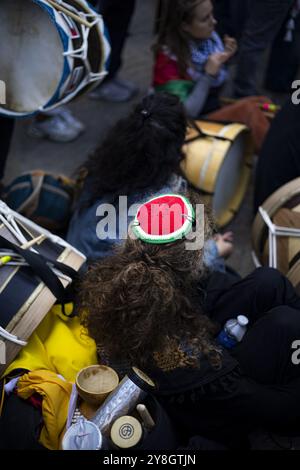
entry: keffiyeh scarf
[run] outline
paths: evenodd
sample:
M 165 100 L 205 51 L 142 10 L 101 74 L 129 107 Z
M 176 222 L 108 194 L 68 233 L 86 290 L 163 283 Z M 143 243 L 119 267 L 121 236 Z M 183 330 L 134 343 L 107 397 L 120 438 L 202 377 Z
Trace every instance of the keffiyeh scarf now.
M 194 41 L 190 43 L 191 55 L 192 61 L 194 68 L 187 70 L 189 74 L 194 81 L 198 81 L 205 72 L 204 67 L 210 55 L 216 53 L 220 53 L 225 51 L 223 43 L 221 39 L 217 33 L 213 32 L 210 38 L 208 39 L 197 42 Z M 212 83 L 212 87 L 218 87 L 224 84 L 227 78 L 228 73 L 224 65 L 214 79 Z

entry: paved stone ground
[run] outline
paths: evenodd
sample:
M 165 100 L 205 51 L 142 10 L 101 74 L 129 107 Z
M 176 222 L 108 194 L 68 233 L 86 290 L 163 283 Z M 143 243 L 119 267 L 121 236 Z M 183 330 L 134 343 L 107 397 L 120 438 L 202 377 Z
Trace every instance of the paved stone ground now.
M 74 142 L 65 144 L 51 142 L 44 140 L 34 139 L 26 135 L 26 129 L 29 123 L 28 119 L 20 120 L 17 125 L 7 166 L 6 177 L 7 181 L 25 171 L 38 168 L 49 171 L 71 175 L 82 162 L 84 162 L 90 152 L 104 136 L 108 128 L 120 118 L 126 114 L 133 104 L 137 101 L 146 93 L 151 81 L 152 58 L 151 47 L 153 40 L 153 31 L 155 11 L 155 2 L 151 0 L 138 0 L 136 12 L 132 23 L 130 36 L 127 42 L 124 57 L 124 66 L 121 72 L 122 77 L 135 81 L 140 87 L 140 92 L 133 102 L 121 104 L 106 103 L 99 101 L 93 101 L 86 97 L 81 98 L 69 105 L 75 115 L 86 124 L 87 130 L 81 137 Z M 229 261 L 230 265 L 244 276 L 254 268 L 251 257 L 251 248 L 250 235 L 252 219 L 252 207 L 253 185 L 250 185 L 244 202 L 239 213 L 228 228 L 235 232 L 235 251 Z

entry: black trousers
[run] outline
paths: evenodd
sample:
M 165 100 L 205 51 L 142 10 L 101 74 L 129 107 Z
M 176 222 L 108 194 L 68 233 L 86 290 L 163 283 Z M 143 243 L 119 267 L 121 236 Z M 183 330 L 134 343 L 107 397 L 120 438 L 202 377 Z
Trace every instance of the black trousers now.
M 243 31 L 246 22 L 249 15 L 249 11 L 251 7 L 251 0 L 243 0 L 242 2 L 239 0 L 213 0 L 214 10 L 214 15 L 217 21 L 217 30 L 221 37 L 222 37 L 226 34 L 234 37 L 239 40 Z
M 0 140 L 0 182 L 4 175 L 5 167 L 5 166 L 8 154 L 13 133 L 14 127 L 14 120 L 0 116 L 0 122 L 1 136 L 2 136 Z
M 44 447 L 38 443 L 38 440 L 43 424 L 41 412 L 14 394 L 12 394 L 9 398 L 5 398 L 1 417 L 0 418 L 0 450 L 44 450 Z
M 235 92 L 237 96 L 242 97 L 254 95 L 258 95 L 257 88 L 257 78 L 259 70 L 259 65 L 264 50 L 273 43 L 290 9 L 293 5 L 293 0 L 252 0 L 250 14 L 243 33 L 239 48 L 239 53 L 235 83 Z
M 272 268 L 263 267 L 255 270 L 248 276 L 243 279 L 237 281 L 223 273 L 213 273 L 209 280 L 206 290 L 207 292 L 204 308 L 209 317 L 223 325 L 229 319 L 237 317 L 239 315 L 246 315 L 249 319 L 250 326 L 265 315 L 270 310 L 279 306 L 287 306 L 299 310 L 300 316 L 300 299 L 289 280 L 277 270 Z
M 300 340 L 300 298 L 287 278 L 278 271 L 271 268 L 259 268 L 242 280 L 235 282 L 220 273 L 213 274 L 207 288 L 207 295 L 205 308 L 211 318 L 223 325 L 228 319 L 237 317 L 240 313 L 246 315 L 249 319 L 249 328 L 242 341 L 232 352 L 239 362 L 247 376 L 263 384 L 286 384 L 295 379 L 300 378 L 300 365 L 293 363 L 292 356 L 295 351 L 292 347 L 294 341 Z
M 104 21 L 109 33 L 111 42 L 111 53 L 109 69 L 109 73 L 105 80 L 111 79 L 116 75 L 122 64 L 122 53 L 128 33 L 130 22 L 134 12 L 135 4 L 135 0 L 99 0 L 99 8 L 100 12 L 103 16 Z

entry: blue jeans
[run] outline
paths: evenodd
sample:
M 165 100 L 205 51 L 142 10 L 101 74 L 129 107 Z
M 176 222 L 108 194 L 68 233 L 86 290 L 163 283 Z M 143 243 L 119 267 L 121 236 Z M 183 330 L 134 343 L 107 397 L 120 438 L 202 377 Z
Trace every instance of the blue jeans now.
M 294 0 L 252 0 L 250 15 L 245 27 L 240 44 L 236 78 L 235 83 L 235 96 L 242 97 L 257 95 L 257 79 L 259 67 L 264 50 L 271 45 L 284 22 L 287 17 L 289 11 L 293 5 Z

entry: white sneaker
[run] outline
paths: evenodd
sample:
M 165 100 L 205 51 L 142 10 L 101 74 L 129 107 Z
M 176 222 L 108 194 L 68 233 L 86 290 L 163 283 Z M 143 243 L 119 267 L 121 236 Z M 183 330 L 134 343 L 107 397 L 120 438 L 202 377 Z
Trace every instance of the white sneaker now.
M 80 135 L 81 131 L 71 126 L 59 115 L 55 115 L 43 121 L 38 121 L 34 119 L 28 129 L 28 133 L 31 137 L 40 138 L 47 138 L 53 141 L 60 142 L 70 142 L 76 139 Z
M 139 87 L 134 83 L 128 80 L 122 78 L 116 77 L 113 79 L 115 83 L 116 83 L 122 87 L 129 89 L 132 93 L 137 94 L 139 91 Z
M 77 119 L 67 107 L 63 106 L 58 109 L 59 113 L 59 114 L 69 125 L 69 126 L 73 127 L 79 131 L 81 133 L 85 131 L 86 127 L 81 121 Z
M 44 115 L 53 117 L 54 116 L 59 116 L 69 124 L 69 126 L 73 127 L 79 131 L 81 132 L 85 131 L 86 127 L 85 126 L 82 122 L 75 118 L 75 117 L 69 109 L 65 106 L 61 106 L 59 107 L 54 109 L 43 113 Z
M 131 84 L 131 86 L 125 86 L 125 83 L 129 84 L 130 83 L 119 79 L 112 79 L 100 85 L 88 94 L 91 99 L 97 99 L 112 102 L 124 102 L 128 101 L 133 98 L 134 95 L 138 92 L 138 88 L 135 85 Z

